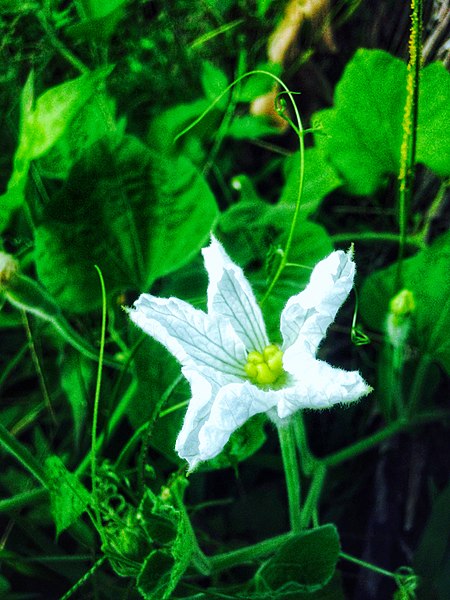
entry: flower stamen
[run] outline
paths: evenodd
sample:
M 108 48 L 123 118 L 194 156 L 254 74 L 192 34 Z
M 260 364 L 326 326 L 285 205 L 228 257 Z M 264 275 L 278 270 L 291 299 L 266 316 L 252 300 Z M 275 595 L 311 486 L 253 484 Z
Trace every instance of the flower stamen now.
M 263 352 L 253 351 L 249 352 L 247 358 L 247 362 L 244 368 L 245 372 L 253 383 L 260 384 L 272 384 L 284 373 L 282 359 L 283 353 L 279 347 L 274 344 L 270 344 L 264 348 Z

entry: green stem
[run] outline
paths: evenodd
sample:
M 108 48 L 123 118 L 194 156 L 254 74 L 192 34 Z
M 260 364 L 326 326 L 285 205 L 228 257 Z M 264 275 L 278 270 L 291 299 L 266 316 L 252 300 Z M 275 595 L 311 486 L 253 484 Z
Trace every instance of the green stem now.
M 435 421 L 439 421 L 445 419 L 450 419 L 450 411 L 434 411 L 429 413 L 423 413 L 411 420 L 401 419 L 390 424 L 374 434 L 367 437 L 344 449 L 329 455 L 321 459 L 320 462 L 327 467 L 335 466 L 369 450 L 390 437 L 398 433 L 420 425 Z
M 289 421 L 288 424 L 278 426 L 278 431 L 281 451 L 286 481 L 288 500 L 290 524 L 292 532 L 297 533 L 301 531 L 300 488 L 299 466 L 297 456 L 293 428 Z
M 289 253 L 292 243 L 300 209 L 300 203 L 303 190 L 304 174 L 304 131 L 298 108 L 293 99 L 293 94 L 281 79 L 268 71 L 260 70 L 253 70 L 242 75 L 236 79 L 222 91 L 202 114 L 198 116 L 195 120 L 174 137 L 174 143 L 199 123 L 221 100 L 232 88 L 238 84 L 245 78 L 254 75 L 263 75 L 271 77 L 284 91 L 290 99 L 295 116 L 297 126 L 294 125 L 289 118 L 285 117 L 297 133 L 299 140 L 300 157 L 299 170 L 299 182 L 295 207 L 287 241 L 281 259 L 280 263 L 264 296 L 259 304 L 263 305 L 271 293 L 286 265 Z
M 299 454 L 302 471 L 306 476 L 310 476 L 312 474 L 317 463 L 317 460 L 312 453 L 309 448 L 308 440 L 302 412 L 298 411 L 292 418 L 291 422 L 292 422 L 293 431 Z
M 282 544 L 292 537 L 293 534 L 290 532 L 274 537 L 244 548 L 217 555 L 209 558 L 211 572 L 214 573 L 231 568 L 236 565 L 241 565 L 244 563 L 252 562 L 262 557 L 274 553 L 279 547 Z
M 326 475 L 327 469 L 325 465 L 321 463 L 317 463 L 304 505 L 301 514 L 301 525 L 303 529 L 308 527 L 312 516 L 315 510 L 317 509 Z
M 371 564 L 343 552 L 340 552 L 340 558 L 348 561 L 380 574 L 388 577 L 396 579 L 396 575 L 391 572 Z
M 402 239 L 400 235 L 387 232 L 351 232 L 347 233 L 344 233 L 332 235 L 331 239 L 334 244 L 346 242 L 359 241 L 378 241 L 381 243 L 386 242 L 399 243 Z M 406 244 L 420 248 L 424 248 L 425 244 L 421 235 L 414 235 L 408 236 L 403 240 Z
M 37 459 L 30 453 L 28 449 L 24 446 L 0 423 L 0 444 L 24 466 L 26 470 L 32 474 L 44 487 L 48 487 L 48 479 L 46 473 Z
M 417 366 L 411 388 L 410 397 L 407 406 L 407 411 L 410 418 L 413 418 L 419 404 L 422 393 L 424 381 L 429 369 L 429 368 L 433 361 L 433 357 L 429 354 L 425 352 L 421 357 Z
M 26 506 L 35 505 L 42 499 L 47 498 L 48 492 L 46 488 L 38 488 L 27 492 L 23 492 L 6 499 L 0 500 L 0 514 L 4 512 L 16 511 Z
M 210 559 L 202 551 L 199 546 L 195 532 L 193 528 L 182 497 L 176 484 L 170 488 L 170 490 L 176 507 L 180 512 L 184 523 L 186 536 L 189 537 L 192 550 L 192 563 L 199 573 L 206 576 L 210 574 L 211 570 L 211 566 Z
M 97 458 L 96 454 L 97 440 L 97 428 L 99 404 L 102 375 L 106 329 L 106 293 L 104 281 L 100 268 L 96 265 L 94 265 L 99 277 L 102 295 L 102 318 L 101 331 L 100 346 L 94 403 L 91 442 L 91 479 L 93 502 L 93 506 L 96 518 L 97 526 L 100 533 L 102 529 L 100 511 L 99 507 L 97 488 L 96 465 Z

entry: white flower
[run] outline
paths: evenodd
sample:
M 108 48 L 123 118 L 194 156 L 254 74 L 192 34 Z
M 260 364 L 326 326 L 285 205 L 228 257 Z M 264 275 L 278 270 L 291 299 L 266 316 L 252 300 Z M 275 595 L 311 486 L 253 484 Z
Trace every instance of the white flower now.
M 250 286 L 241 269 L 233 263 L 217 240 L 212 236 L 211 245 L 202 251 L 209 278 L 207 314 L 176 298 L 160 298 L 143 293 L 128 312 L 133 322 L 166 347 L 182 363 L 182 373 L 190 382 L 192 396 L 176 446 L 178 454 L 187 460 L 192 470 L 199 462 L 213 458 L 221 452 L 233 432 L 255 414 L 265 412 L 275 421 L 285 419 L 300 409 L 330 407 L 337 403 L 352 402 L 369 393 L 371 389 L 356 370 L 351 372 L 333 367 L 315 357 L 319 345 L 338 310 L 347 297 L 353 285 L 355 266 L 350 253 L 335 251 L 315 266 L 308 285 L 302 292 L 290 298 L 282 312 L 280 325 L 283 342 L 281 347 L 271 344 L 267 336 L 262 314 Z

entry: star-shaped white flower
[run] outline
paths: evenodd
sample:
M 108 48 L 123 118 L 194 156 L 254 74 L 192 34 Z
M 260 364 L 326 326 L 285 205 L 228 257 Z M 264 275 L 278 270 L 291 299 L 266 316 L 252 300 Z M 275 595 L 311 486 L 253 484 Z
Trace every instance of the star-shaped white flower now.
M 176 446 L 177 453 L 188 461 L 191 470 L 200 462 L 213 458 L 221 452 L 233 432 L 255 414 L 265 412 L 274 420 L 287 418 L 298 410 L 308 408 L 320 409 L 354 401 L 369 393 L 371 389 L 357 371 L 350 372 L 334 367 L 316 358 L 317 349 L 338 310 L 347 297 L 353 285 L 355 266 L 350 253 L 335 251 L 316 265 L 307 288 L 290 298 L 282 312 L 280 325 L 283 342 L 280 347 L 269 342 L 261 311 L 242 269 L 233 263 L 217 240 L 213 236 L 210 246 L 202 250 L 209 278 L 208 293 L 208 313 L 204 312 L 177 298 L 160 298 L 143 293 L 128 312 L 133 322 L 166 347 L 182 365 L 182 373 L 190 382 L 192 396 Z

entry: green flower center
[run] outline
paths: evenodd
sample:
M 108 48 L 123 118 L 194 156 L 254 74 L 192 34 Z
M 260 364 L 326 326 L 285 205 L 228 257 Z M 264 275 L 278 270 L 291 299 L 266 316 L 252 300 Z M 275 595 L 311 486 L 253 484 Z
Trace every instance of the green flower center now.
M 272 384 L 284 373 L 282 359 L 283 353 L 279 347 L 272 343 L 264 348 L 263 352 L 253 351 L 249 352 L 244 370 L 252 382 L 258 384 Z

